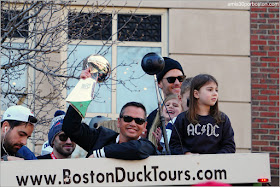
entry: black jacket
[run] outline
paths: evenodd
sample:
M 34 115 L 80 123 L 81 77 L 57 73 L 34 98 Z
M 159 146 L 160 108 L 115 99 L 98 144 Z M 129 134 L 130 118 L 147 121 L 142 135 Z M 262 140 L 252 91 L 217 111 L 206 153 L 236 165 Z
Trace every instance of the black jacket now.
M 156 148 L 151 142 L 146 139 L 133 140 L 119 144 L 116 143 L 116 138 L 120 134 L 112 130 L 102 127 L 102 126 L 97 129 L 91 129 L 88 125 L 81 123 L 82 118 L 75 110 L 72 106 L 69 106 L 68 110 L 64 118 L 62 130 L 71 138 L 71 140 L 75 142 L 81 147 L 88 152 L 87 157 L 91 155 L 94 151 L 97 153 L 104 152 L 107 158 L 113 158 L 129 160 L 137 160 L 144 159 L 150 156 L 156 154 Z
M 36 158 L 38 159 L 52 159 L 51 154 L 47 154 L 45 155 L 41 155 Z

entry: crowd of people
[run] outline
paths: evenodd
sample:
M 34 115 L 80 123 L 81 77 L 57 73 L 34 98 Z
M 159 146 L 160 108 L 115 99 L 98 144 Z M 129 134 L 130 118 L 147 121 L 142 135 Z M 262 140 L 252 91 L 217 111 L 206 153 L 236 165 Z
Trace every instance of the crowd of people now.
M 58 110 L 50 124 L 50 129 L 48 133 L 48 141 L 45 142 L 42 149 L 41 155 L 36 156 L 25 146 L 33 131 L 35 123 L 38 121 L 30 109 L 19 105 L 9 107 L 4 113 L 1 120 L 1 161 L 47 159 L 65 159 L 70 158 L 77 145 L 78 145 L 87 152 L 86 158 L 103 158 L 101 157 L 129 160 L 137 160 L 144 159 L 152 155 L 167 154 L 166 143 L 170 146 L 171 154 L 177 155 L 180 154 L 205 154 L 228 153 L 235 153 L 234 133 L 228 116 L 219 110 L 218 103 L 218 82 L 212 75 L 206 74 L 200 74 L 194 77 L 186 78 L 182 67 L 178 61 L 164 56 L 165 65 L 163 70 L 157 74 L 158 86 L 162 91 L 164 100 L 160 108 L 155 110 L 148 115 L 145 106 L 141 103 L 132 101 L 125 104 L 122 108 L 117 120 L 111 120 L 100 117 L 94 118 L 98 121 L 88 124 L 82 122 L 82 118 L 76 110 L 70 105 L 66 112 Z M 91 76 L 88 70 L 84 70 L 81 74 L 80 78 L 85 79 Z M 111 121 L 109 128 L 98 124 L 104 123 L 104 121 Z M 167 142 L 163 135 L 166 131 L 167 138 Z

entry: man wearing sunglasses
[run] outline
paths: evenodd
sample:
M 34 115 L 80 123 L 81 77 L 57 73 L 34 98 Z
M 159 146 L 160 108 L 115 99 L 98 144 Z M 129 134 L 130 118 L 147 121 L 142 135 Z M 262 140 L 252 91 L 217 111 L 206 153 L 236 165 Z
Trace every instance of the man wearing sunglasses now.
M 66 115 L 59 115 L 53 119 L 51 123 L 51 127 L 48 134 L 48 140 L 49 144 L 53 149 L 53 151 L 51 153 L 44 155 L 39 156 L 36 158 L 41 159 L 62 159 L 71 158 L 71 156 L 76 147 L 76 143 L 71 140 L 62 130 L 62 126 L 64 117 Z
M 164 68 L 161 72 L 156 75 L 157 76 L 158 86 L 162 91 L 165 99 L 168 95 L 173 94 L 180 95 L 181 87 L 182 83 L 185 79 L 185 77 L 183 69 L 179 62 L 173 59 L 167 57 L 163 57 L 165 62 L 165 64 Z M 152 124 L 157 113 L 157 109 L 156 109 L 150 113 L 147 119 L 147 133 L 148 131 L 148 134 Z
M 63 127 L 63 131 L 81 147 L 88 152 L 86 157 L 95 158 L 99 158 L 103 157 L 130 160 L 137 160 L 144 159 L 152 155 L 156 154 L 156 148 L 151 142 L 144 138 L 141 138 L 142 133 L 146 128 L 146 110 L 144 106 L 140 103 L 134 102 L 129 102 L 122 107 L 118 120 L 118 124 L 117 125 L 120 130 L 120 134 L 114 131 L 101 126 L 97 129 L 91 128 L 87 125 L 81 123 L 82 118 L 71 105 L 68 110 L 64 119 Z

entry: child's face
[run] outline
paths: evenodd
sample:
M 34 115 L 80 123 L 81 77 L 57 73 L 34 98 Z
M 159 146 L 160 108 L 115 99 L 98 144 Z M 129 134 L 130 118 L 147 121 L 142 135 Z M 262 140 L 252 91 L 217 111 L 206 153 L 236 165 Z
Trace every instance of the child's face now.
M 181 97 L 182 101 L 183 111 L 187 111 L 189 107 L 188 108 L 187 101 L 189 98 L 190 94 L 190 90 L 188 89 Z
M 194 97 L 198 99 L 198 104 L 201 105 L 214 106 L 218 99 L 218 88 L 216 83 L 212 81 L 211 81 L 202 86 L 199 90 L 200 91 L 195 90 L 194 93 Z
M 179 115 L 182 111 L 181 102 L 180 103 L 179 99 L 171 99 L 165 103 L 166 107 L 164 105 L 163 108 L 163 116 L 164 116 L 166 121 L 168 121 Z M 168 114 L 167 112 L 168 110 Z

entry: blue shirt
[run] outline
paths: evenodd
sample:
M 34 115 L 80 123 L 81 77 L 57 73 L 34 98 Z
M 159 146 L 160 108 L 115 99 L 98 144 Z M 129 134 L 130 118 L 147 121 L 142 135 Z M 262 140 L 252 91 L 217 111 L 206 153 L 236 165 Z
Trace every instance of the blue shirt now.
M 36 156 L 34 154 L 28 147 L 24 146 L 23 146 L 18 150 L 17 154 L 19 154 L 23 156 L 25 160 L 37 160 Z

